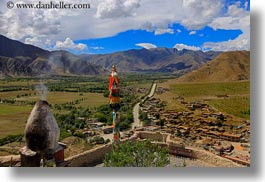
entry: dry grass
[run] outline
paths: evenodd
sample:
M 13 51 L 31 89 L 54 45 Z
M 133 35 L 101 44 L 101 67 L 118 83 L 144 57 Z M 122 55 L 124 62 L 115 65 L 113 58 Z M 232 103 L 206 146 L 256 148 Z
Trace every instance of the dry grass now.
M 224 94 L 231 95 L 236 95 L 249 94 L 250 92 L 250 83 L 251 82 L 248 81 L 244 82 L 233 82 L 213 83 L 184 83 L 172 85 L 170 85 L 170 90 L 174 93 L 180 96 L 182 96 L 186 98 L 199 98 L 197 99 L 208 97 L 215 97 L 218 95 L 226 95 Z
M 23 142 L 14 142 L 7 144 L 3 146 L 0 146 L 0 156 L 13 155 L 19 155 L 19 150 L 23 147 L 25 146 L 25 141 L 21 141 Z
M 95 106 L 97 106 L 108 103 L 108 98 L 104 98 L 103 94 L 101 93 L 87 93 L 69 92 L 49 92 L 48 95 L 47 99 L 50 104 L 61 104 L 74 101 L 78 99 L 82 99 L 83 98 L 84 100 L 80 105 L 84 107 Z M 39 96 L 38 95 L 34 95 L 35 91 L 13 91 L 11 92 L 0 92 L 0 98 L 3 99 L 13 99 L 27 101 L 33 101 L 35 102 L 39 100 Z M 17 98 L 17 95 L 21 95 L 24 94 L 31 94 L 31 96 L 24 97 Z
M 47 98 L 48 102 L 52 104 L 60 104 L 73 101 L 84 98 L 84 102 L 83 100 L 80 105 L 86 107 L 93 106 L 97 106 L 108 103 L 108 98 L 104 98 L 103 94 L 101 93 L 88 93 L 64 92 L 50 92 Z
M 40 82 L 37 81 L 30 80 L 24 81 L 14 81 L 0 80 L 0 87 L 3 86 L 23 86 L 36 85 Z
M 249 116 L 250 108 L 250 96 L 244 96 L 240 97 L 238 96 L 234 96 L 236 97 L 231 97 L 226 99 L 216 100 L 210 100 L 210 105 L 214 106 L 214 107 L 227 113 L 241 118 L 250 119 L 250 114 Z
M 188 110 L 181 104 L 172 98 L 176 97 L 175 96 L 173 93 L 169 92 L 161 94 L 160 95 L 156 94 L 155 95 L 155 96 L 153 97 L 158 98 L 162 101 L 165 101 L 167 104 L 166 108 L 164 109 L 169 110 L 185 111 Z
M 0 104 L 0 138 L 10 134 L 16 134 L 23 133 L 28 116 L 31 111 L 32 107 L 26 106 L 20 106 L 6 105 Z
M 69 137 L 61 141 L 62 142 L 67 145 L 67 147 L 65 151 L 65 158 L 67 158 L 81 153 L 92 148 L 92 146 L 88 145 L 83 139 L 76 137 L 72 136 L 70 137 Z
M 177 83 L 176 80 L 169 80 L 168 82 L 162 83 L 157 86 L 171 89 L 170 91 L 160 95 L 156 94 L 155 97 L 159 98 L 164 101 L 168 103 L 167 109 L 183 110 L 187 109 L 177 100 L 172 99 L 178 96 L 184 97 L 186 101 L 202 100 L 206 99 L 209 100 L 209 104 L 219 110 L 233 115 L 241 118 L 250 119 L 250 115 L 246 113 L 250 110 L 250 81 L 229 82 L 225 82 L 221 83 L 222 82 L 212 83 Z M 230 98 L 217 98 L 217 95 L 225 95 L 226 93 Z
M 196 83 L 201 82 L 215 82 L 222 81 L 220 82 L 228 81 L 249 80 L 250 78 L 250 52 L 248 51 L 233 51 L 231 52 L 226 52 L 222 53 L 213 60 L 209 62 L 200 68 L 189 73 L 179 78 L 178 81 L 183 82 L 192 82 Z
M 136 84 L 134 84 L 133 87 L 138 89 L 143 88 L 147 89 L 147 92 L 145 93 L 137 93 L 136 95 L 141 97 L 147 95 L 145 94 L 149 93 L 149 89 L 151 88 L 152 84 L 150 83 L 140 83 L 142 84 L 138 83 Z
M 16 99 L 18 95 L 26 94 L 30 94 L 34 95 L 35 91 L 11 91 L 7 92 L 0 92 L 0 98 L 3 99 Z M 36 97 L 37 99 L 37 96 Z
M 24 79 L 20 79 L 19 81 L 17 80 L 8 80 L 0 79 L 0 87 L 3 86 L 19 86 L 23 87 L 24 86 L 32 86 L 32 85 L 34 86 L 40 84 L 40 80 L 26 78 Z M 60 82 L 59 80 L 49 79 L 45 79 L 44 83 L 56 83 Z

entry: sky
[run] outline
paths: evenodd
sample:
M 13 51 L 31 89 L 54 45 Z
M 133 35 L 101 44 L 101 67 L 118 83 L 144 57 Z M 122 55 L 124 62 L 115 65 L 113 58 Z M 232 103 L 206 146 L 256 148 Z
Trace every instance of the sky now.
M 0 0 L 0 34 L 27 44 L 31 44 L 47 50 L 66 50 L 76 54 L 103 54 L 133 49 L 150 49 L 160 47 L 208 51 L 212 50 L 217 51 L 250 50 L 250 4 L 249 0 L 74 0 L 62 0 L 66 3 L 86 3 L 90 4 L 90 9 L 19 9 L 15 8 L 11 9 L 6 8 L 6 3 L 10 0 Z M 37 1 L 29 0 L 13 1 L 19 3 L 31 3 Z M 51 0 L 41 0 L 42 3 L 49 3 Z

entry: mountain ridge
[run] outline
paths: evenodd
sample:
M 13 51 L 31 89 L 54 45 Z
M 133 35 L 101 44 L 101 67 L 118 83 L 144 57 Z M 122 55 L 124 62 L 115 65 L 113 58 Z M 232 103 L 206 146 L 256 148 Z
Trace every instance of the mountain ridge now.
M 52 51 L 48 51 L 34 46 L 10 39 L 0 34 L 0 76 L 35 76 L 43 74 L 50 75 L 94 75 L 105 74 L 107 70 L 111 70 L 112 64 L 117 66 L 119 72 L 148 72 L 171 73 L 176 73 L 184 76 L 181 77 L 177 80 L 181 82 L 206 81 L 224 81 L 245 80 L 249 79 L 250 71 L 249 72 L 250 64 L 250 51 L 241 51 L 219 52 L 211 51 L 207 52 L 187 50 L 186 49 L 180 50 L 173 48 L 134 49 L 107 54 L 89 55 L 90 54 L 75 55 L 67 51 L 62 50 Z
M 81 55 L 81 59 L 92 63 L 101 66 L 106 69 L 110 69 L 113 64 L 120 68 L 123 72 L 134 71 L 141 71 L 146 72 L 144 71 L 163 72 L 171 72 L 176 73 L 187 72 L 194 69 L 198 68 L 207 62 L 211 60 L 221 53 L 220 52 L 208 51 L 210 52 L 195 51 L 183 49 L 184 50 L 178 50 L 174 48 L 156 48 L 152 49 L 141 49 L 139 50 L 133 49 L 125 51 L 112 53 L 113 54 L 97 55 Z
M 5 76 L 27 76 L 50 75 L 96 75 L 101 73 L 104 71 L 98 66 L 82 60 L 77 56 L 69 52 L 60 50 L 56 51 L 48 51 L 32 45 L 27 44 L 14 40 L 8 38 L 0 34 L 0 75 Z
M 194 51 L 185 49 L 181 50 L 173 48 L 134 49 L 123 51 L 106 54 L 100 54 L 94 55 L 90 54 L 76 55 L 64 50 L 48 51 L 34 46 L 10 39 L 0 34 L 0 75 L 13 76 L 25 76 L 52 75 L 98 75 L 107 73 L 107 70 L 111 70 L 112 65 L 116 66 L 119 72 L 147 72 L 172 73 L 182 75 L 197 69 L 210 62 L 223 52 L 208 51 L 210 52 Z
M 180 77 L 177 82 L 202 82 L 231 81 L 250 80 L 250 51 L 228 51 L 230 52 L 226 52 L 222 53 L 213 60 L 200 68 Z

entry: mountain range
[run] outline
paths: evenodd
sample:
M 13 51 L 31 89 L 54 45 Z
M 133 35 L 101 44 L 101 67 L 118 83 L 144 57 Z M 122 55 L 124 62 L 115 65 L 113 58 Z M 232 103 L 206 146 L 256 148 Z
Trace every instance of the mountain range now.
M 231 72 L 235 72 L 234 76 L 231 76 L 227 79 L 248 79 L 249 72 L 247 72 L 249 65 L 249 52 L 240 51 L 232 53 L 230 52 L 225 53 L 212 51 L 207 52 L 187 50 L 186 49 L 180 50 L 173 48 L 160 48 L 135 50 L 135 49 L 107 54 L 91 54 L 75 55 L 67 51 L 57 50 L 59 51 L 48 51 L 32 45 L 25 44 L 16 40 L 12 40 L 0 34 L 0 76 L 20 76 L 55 75 L 96 75 L 109 73 L 113 64 L 116 66 L 119 72 L 151 72 L 184 74 L 192 72 L 185 77 L 181 78 L 185 81 L 195 80 L 200 77 L 207 80 L 210 76 L 214 81 L 215 77 L 221 78 L 222 76 L 212 76 L 217 74 L 221 75 L 225 73 L 229 76 Z M 198 77 L 195 73 L 202 69 L 202 70 Z
M 34 76 L 43 74 L 48 75 L 96 75 L 101 73 L 102 69 L 98 66 L 82 60 L 77 56 L 66 51 L 48 51 L 31 45 L 25 44 L 15 40 L 12 40 L 4 36 L 0 35 L 0 75 L 5 76 Z
M 186 49 L 180 50 L 173 48 L 155 48 L 153 49 L 149 49 L 131 50 L 102 55 L 81 55 L 82 60 L 85 60 L 89 62 L 100 66 L 106 69 L 111 69 L 111 66 L 114 65 L 120 70 L 124 72 L 147 72 L 180 73 L 185 73 L 198 68 L 210 61 L 221 53 L 212 51 L 208 52 L 197 51 L 187 50 Z

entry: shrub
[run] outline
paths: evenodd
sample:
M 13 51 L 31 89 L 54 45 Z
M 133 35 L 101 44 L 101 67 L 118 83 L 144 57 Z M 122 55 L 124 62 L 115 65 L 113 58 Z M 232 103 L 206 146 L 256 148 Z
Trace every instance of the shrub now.
M 66 131 L 65 129 L 61 129 L 60 132 L 60 140 L 62 140 L 66 138 L 71 136 L 71 133 Z
M 164 167 L 168 165 L 170 161 L 169 160 L 169 155 L 166 148 L 162 148 L 157 145 L 158 144 L 153 144 L 149 141 L 138 141 L 134 142 L 130 141 L 127 141 L 127 142 L 120 144 L 116 147 L 113 147 L 112 151 L 110 153 L 106 154 L 104 161 L 104 166 L 107 167 Z
M 159 127 L 160 125 L 162 129 L 163 125 L 164 127 L 165 121 L 161 119 L 159 122 Z
M 125 130 L 130 128 L 130 123 L 126 121 L 121 121 L 120 124 L 120 130 Z
M 76 132 L 72 135 L 80 138 L 85 138 L 84 134 L 83 133 L 79 131 L 74 131 Z
M 10 143 L 15 142 L 21 142 L 23 138 L 23 134 L 19 134 L 15 135 L 9 135 L 5 137 L 0 139 L 0 146 Z
M 105 144 L 110 143 L 112 141 L 110 139 L 106 139 L 105 142 Z

